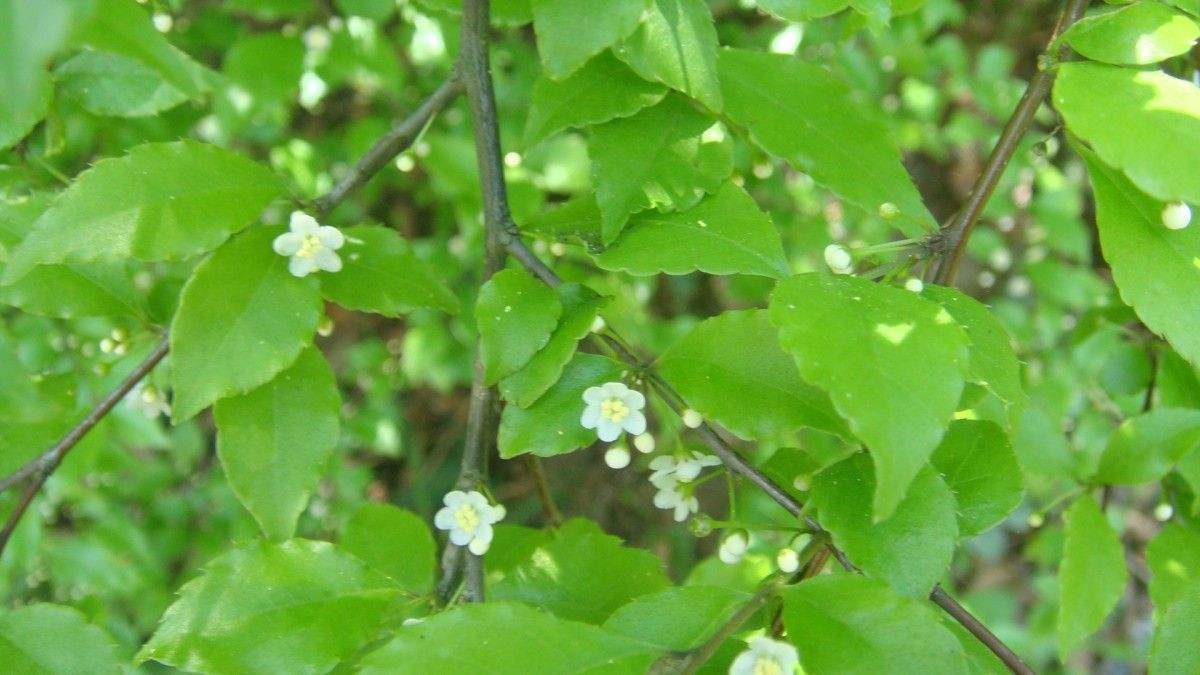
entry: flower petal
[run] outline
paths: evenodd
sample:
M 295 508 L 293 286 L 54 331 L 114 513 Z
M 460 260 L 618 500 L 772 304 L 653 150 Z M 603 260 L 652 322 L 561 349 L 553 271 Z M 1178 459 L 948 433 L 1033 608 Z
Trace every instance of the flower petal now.
M 466 498 L 466 493 L 459 490 L 454 490 L 449 492 L 444 496 L 443 501 L 444 505 L 451 507 L 456 507 L 462 503 Z
M 286 232 L 276 237 L 273 241 L 273 250 L 280 255 L 287 256 L 291 256 L 298 252 L 302 244 L 303 235 L 298 234 L 294 232 Z
M 757 664 L 757 656 L 754 651 L 747 649 L 739 654 L 734 660 L 730 666 L 729 671 L 729 675 L 752 675 Z
M 439 529 L 449 531 L 455 526 L 455 521 L 453 509 L 447 506 L 440 509 L 436 512 L 434 519 L 435 527 Z
M 604 398 L 604 391 L 602 387 L 596 386 L 587 388 L 583 393 L 581 398 L 590 405 L 599 405 Z
M 596 427 L 600 441 L 611 442 L 617 439 L 622 434 L 622 428 L 620 425 L 604 419 L 600 419 Z
M 289 261 L 288 270 L 293 276 L 302 277 L 306 276 L 316 270 L 316 265 L 312 258 L 305 258 L 297 256 L 292 256 Z
M 321 248 L 313 258 L 315 266 L 316 267 L 327 272 L 335 273 L 342 269 L 342 261 L 339 255 L 329 248 Z
M 474 536 L 472 543 L 478 542 L 482 541 L 484 545 L 490 544 L 493 539 L 494 534 L 494 530 L 491 524 L 485 523 L 481 523 L 476 530 Z
M 624 402 L 635 410 L 640 410 L 645 406 L 646 400 L 644 394 L 635 390 L 629 390 L 624 397 Z
M 471 540 L 468 546 L 468 550 L 474 555 L 481 556 L 486 553 L 490 546 L 490 538 L 488 541 L 484 541 L 477 537 Z
M 647 427 L 647 423 L 645 415 L 639 410 L 633 410 L 622 422 L 623 427 L 626 431 L 635 436 L 644 433 Z
M 334 227 L 330 226 L 321 226 L 316 230 L 316 235 L 319 241 L 325 246 L 335 250 L 341 248 L 345 242 L 345 237 L 341 231 Z
M 320 226 L 316 219 L 310 215 L 300 211 L 293 211 L 290 216 L 289 227 L 291 231 L 302 235 L 315 234 Z
M 607 382 L 602 387 L 605 398 L 610 398 L 623 399 L 629 390 L 627 386 L 621 382 Z
M 472 538 L 472 533 L 456 527 L 448 532 L 451 543 L 460 546 L 466 545 Z
M 597 405 L 588 405 L 583 412 L 581 416 L 581 425 L 587 429 L 595 429 L 601 418 L 601 408 Z

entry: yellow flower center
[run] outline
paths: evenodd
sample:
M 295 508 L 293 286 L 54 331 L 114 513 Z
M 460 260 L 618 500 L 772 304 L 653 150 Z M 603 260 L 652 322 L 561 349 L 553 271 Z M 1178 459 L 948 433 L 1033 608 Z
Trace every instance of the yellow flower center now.
M 303 238 L 299 249 L 295 255 L 302 258 L 313 258 L 323 247 L 323 245 L 318 237 L 314 234 L 306 234 Z
M 628 416 L 631 411 L 629 407 L 622 400 L 614 398 L 602 400 L 601 407 L 601 414 L 603 418 L 614 423 L 619 423 Z
M 775 659 L 760 657 L 756 661 L 753 671 L 754 675 L 783 675 L 784 672 L 781 666 Z
M 473 533 L 480 523 L 480 518 L 478 512 L 472 505 L 464 503 L 458 507 L 454 513 L 455 522 L 460 530 Z

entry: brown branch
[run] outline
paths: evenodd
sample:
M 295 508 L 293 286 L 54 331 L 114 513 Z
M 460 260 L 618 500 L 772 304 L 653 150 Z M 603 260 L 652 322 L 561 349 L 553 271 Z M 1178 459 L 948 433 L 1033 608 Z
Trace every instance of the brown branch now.
M 556 526 L 562 523 L 563 518 L 554 501 L 541 461 L 536 455 L 525 455 L 526 464 L 535 483 L 545 518 L 550 526 Z
M 1006 124 L 984 168 L 972 187 L 966 204 L 954 217 L 944 231 L 950 251 L 942 261 L 935 278 L 938 284 L 953 285 L 960 261 L 972 232 L 1019 144 L 1032 123 L 1038 109 L 1049 94 L 1056 74 L 1053 68 L 1048 67 L 1042 58 L 1039 62 L 1039 70 L 1031 79 L 1016 108 Z M 1069 0 L 1053 31 L 1045 56 L 1050 56 L 1049 51 L 1063 32 L 1082 16 L 1091 0 Z
M 691 675 L 697 672 L 713 655 L 722 644 L 748 620 L 773 598 L 784 584 L 787 578 L 782 575 L 774 575 L 741 607 L 723 624 L 715 632 L 705 643 L 688 654 L 673 672 L 683 675 Z

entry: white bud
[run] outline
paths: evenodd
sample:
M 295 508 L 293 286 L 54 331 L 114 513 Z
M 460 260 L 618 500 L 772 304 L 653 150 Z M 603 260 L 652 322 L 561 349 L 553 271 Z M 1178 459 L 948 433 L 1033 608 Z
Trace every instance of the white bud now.
M 567 250 L 565 244 L 558 242 L 554 242 L 549 245 L 549 250 L 552 255 L 558 257 L 564 256 Z
M 1169 503 L 1164 502 L 1157 505 L 1154 510 L 1154 516 L 1157 521 L 1164 522 L 1170 520 L 1174 514 L 1173 506 Z
M 640 452 L 646 454 L 653 452 L 655 449 L 656 445 L 654 437 L 648 433 L 642 433 L 633 438 L 633 442 L 636 449 Z
M 746 552 L 749 543 L 747 535 L 742 530 L 736 530 L 727 536 L 722 543 L 722 547 L 726 548 L 732 553 L 739 556 Z
M 594 318 L 589 330 L 593 333 L 598 333 L 602 331 L 606 328 L 606 321 L 602 316 L 598 315 Z
M 1027 519 L 1027 522 L 1030 528 L 1037 528 L 1041 527 L 1044 523 L 1044 516 L 1041 514 L 1036 512 L 1029 515 Z
M 409 626 L 418 625 L 424 622 L 423 618 L 410 617 L 403 620 L 402 622 L 402 626 Z
M 683 423 L 686 427 L 694 429 L 699 427 L 703 424 L 704 420 L 700 413 L 692 409 L 688 408 L 683 411 L 682 416 Z
M 911 277 L 905 281 L 904 288 L 909 291 L 916 293 L 921 293 L 924 288 L 924 284 L 922 280 L 915 277 Z
M 1183 202 L 1175 202 L 1166 205 L 1163 210 L 1161 216 L 1163 224 L 1166 228 L 1173 230 L 1177 230 L 1185 228 L 1190 224 L 1192 214 L 1190 206 Z
M 319 321 L 316 331 L 319 336 L 324 337 L 331 335 L 334 329 L 334 323 L 332 319 L 327 316 L 323 316 Z
M 1012 256 L 1010 251 L 1006 248 L 1002 247 L 998 247 L 992 251 L 988 258 L 989 265 L 994 269 L 1001 272 L 1008 270 L 1011 266 L 1012 262 Z
M 780 549 L 776 557 L 776 562 L 780 571 L 786 574 L 792 574 L 799 570 L 800 565 L 799 556 L 797 552 L 791 548 Z
M 1009 279 L 1006 285 L 1006 290 L 1009 295 L 1016 298 L 1025 297 L 1029 295 L 1032 289 L 1031 281 L 1027 277 L 1021 276 L 1014 276 Z
M 803 492 L 808 491 L 811 486 L 810 478 L 805 474 L 800 474 L 795 477 L 793 481 L 793 487 L 797 490 Z
M 880 217 L 885 220 L 891 220 L 897 217 L 900 213 L 900 209 L 894 204 L 890 202 L 885 202 L 880 205 L 878 211 Z
M 834 243 L 827 246 L 824 250 L 824 259 L 828 267 L 836 274 L 849 274 L 853 268 L 853 261 L 851 255 L 842 245 Z
M 624 446 L 615 446 L 610 448 L 605 452 L 604 459 L 605 463 L 612 469 L 622 469 L 629 465 L 631 458 L 630 452 Z

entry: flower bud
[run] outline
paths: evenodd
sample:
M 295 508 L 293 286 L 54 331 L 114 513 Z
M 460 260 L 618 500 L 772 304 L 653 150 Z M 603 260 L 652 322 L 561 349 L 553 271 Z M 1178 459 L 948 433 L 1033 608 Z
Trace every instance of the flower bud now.
M 643 433 L 634 437 L 633 442 L 636 449 L 640 452 L 646 454 L 653 452 L 655 449 L 656 445 L 654 437 L 648 433 Z
M 1177 230 L 1185 228 L 1190 224 L 1192 214 L 1190 206 L 1183 202 L 1175 202 L 1166 205 L 1161 214 L 1161 218 L 1164 226 L 1169 229 L 1173 230 Z
M 631 460 L 631 456 L 627 448 L 620 446 L 615 446 L 610 448 L 605 452 L 604 459 L 605 463 L 612 469 L 622 469 L 629 465 Z
M 849 274 L 853 269 L 853 260 L 851 255 L 842 245 L 834 243 L 827 246 L 824 250 L 824 259 L 828 267 L 836 274 Z
M 788 574 L 792 574 L 799 570 L 800 564 L 798 552 L 791 548 L 781 548 L 776 557 L 776 563 L 781 572 Z
M 703 423 L 703 417 L 695 410 L 688 408 L 683 411 L 682 416 L 683 423 L 686 427 L 694 429 L 700 427 Z

